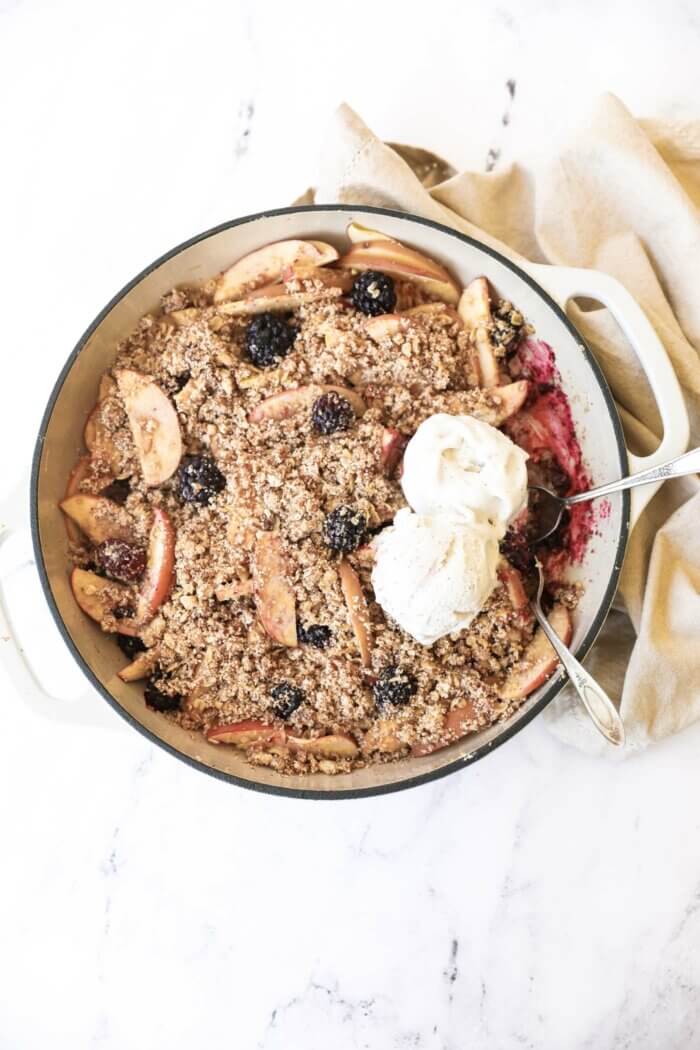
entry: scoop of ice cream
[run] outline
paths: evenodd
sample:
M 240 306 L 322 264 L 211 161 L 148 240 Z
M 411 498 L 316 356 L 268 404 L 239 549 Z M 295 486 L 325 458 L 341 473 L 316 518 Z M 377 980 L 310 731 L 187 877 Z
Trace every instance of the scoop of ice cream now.
M 508 525 L 527 506 L 527 454 L 499 430 L 470 416 L 440 413 L 431 416 L 420 425 L 404 451 L 402 485 L 407 501 L 416 513 L 423 515 L 447 513 L 493 524 L 499 538 L 504 535 Z
M 418 515 L 405 508 L 396 514 L 393 526 L 384 529 L 374 542 L 376 558 L 372 581 L 377 600 L 384 610 L 408 633 L 422 645 L 431 645 L 441 637 L 467 628 L 488 599 L 497 582 L 498 542 L 493 527 L 470 518 L 448 514 Z

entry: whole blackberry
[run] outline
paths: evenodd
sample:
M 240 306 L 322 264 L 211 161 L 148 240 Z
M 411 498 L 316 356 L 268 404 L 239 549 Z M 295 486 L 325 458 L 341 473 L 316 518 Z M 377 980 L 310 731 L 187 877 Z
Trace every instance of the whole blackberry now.
M 368 270 L 361 273 L 354 279 L 350 295 L 350 299 L 353 305 L 364 314 L 374 316 L 392 312 L 396 304 L 396 295 L 394 282 L 392 278 L 378 271 Z
M 146 551 L 141 547 L 120 539 L 107 539 L 98 545 L 95 551 L 95 555 L 99 565 L 108 577 L 124 582 L 137 582 L 143 575 L 146 568 Z
M 118 634 L 116 637 L 117 644 L 121 651 L 131 660 L 139 653 L 146 651 L 146 646 L 139 637 Z
M 281 359 L 287 356 L 293 345 L 297 335 L 297 329 L 292 325 L 288 323 L 284 315 L 269 313 L 263 313 L 253 317 L 248 325 L 245 338 L 248 357 L 257 368 L 270 368 L 276 366 Z
M 177 479 L 180 497 L 183 502 L 207 505 L 215 495 L 222 491 L 226 485 L 226 480 L 224 476 L 210 457 L 201 455 L 192 455 L 184 458 L 178 470 Z
M 273 709 L 274 714 L 279 718 L 283 720 L 288 719 L 295 710 L 302 704 L 305 699 L 304 691 L 299 688 L 284 680 L 273 687 L 270 694 L 275 702 Z
M 311 413 L 312 425 L 317 432 L 324 435 L 329 435 L 336 432 L 349 430 L 355 419 L 354 409 L 348 400 L 333 390 L 322 395 L 314 402 Z
M 417 691 L 417 682 L 411 674 L 402 670 L 397 665 L 390 665 L 380 673 L 374 685 L 373 691 L 376 704 L 380 708 L 388 704 L 399 706 L 404 705 L 410 701 Z
M 129 479 L 116 479 L 99 492 L 101 495 L 121 505 L 125 503 L 130 493 L 131 489 Z
M 305 627 L 300 623 L 297 624 L 297 634 L 299 642 L 303 644 L 308 644 L 317 649 L 325 649 L 331 640 L 332 634 L 331 630 L 327 625 L 315 624 Z
M 173 389 L 173 393 L 177 394 L 182 390 L 189 381 L 191 377 L 191 374 L 189 370 L 185 370 L 174 377 L 172 381 Z
M 347 505 L 341 505 L 328 514 L 325 519 L 323 527 L 323 538 L 328 547 L 335 552 L 344 554 L 354 551 L 363 543 L 367 530 L 367 520 L 362 513 Z
M 179 709 L 182 701 L 182 696 L 178 694 L 169 695 L 165 693 L 150 678 L 144 692 L 144 699 L 147 706 L 159 712 L 173 711 Z

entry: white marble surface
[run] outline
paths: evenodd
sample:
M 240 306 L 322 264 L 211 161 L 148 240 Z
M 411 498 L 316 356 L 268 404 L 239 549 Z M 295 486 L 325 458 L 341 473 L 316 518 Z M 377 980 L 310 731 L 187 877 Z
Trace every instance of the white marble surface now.
M 315 804 L 248 794 L 191 771 L 126 729 L 106 710 L 102 728 L 59 727 L 27 710 L 20 688 L 0 669 L 3 723 L 0 771 L 0 1049 L 5 1050 L 296 1048 L 461 1050 L 465 1047 L 552 1050 L 683 1050 L 700 1044 L 700 727 L 623 764 L 594 761 L 567 750 L 536 723 L 476 768 L 418 790 L 368 801 Z M 432 22 L 419 5 L 298 3 L 294 5 L 199 1 L 0 0 L 3 382 L 0 408 L 3 520 L 22 525 L 27 466 L 42 407 L 61 363 L 87 323 L 121 284 L 169 245 L 231 216 L 287 202 L 312 181 L 322 123 L 344 97 L 385 137 L 435 148 L 460 165 L 483 167 L 537 151 L 581 98 L 611 88 L 644 116 L 698 116 L 700 20 L 693 2 L 445 2 Z M 42 678 L 60 696 L 83 690 L 79 680 L 49 655 L 53 636 L 37 597 L 31 613 Z

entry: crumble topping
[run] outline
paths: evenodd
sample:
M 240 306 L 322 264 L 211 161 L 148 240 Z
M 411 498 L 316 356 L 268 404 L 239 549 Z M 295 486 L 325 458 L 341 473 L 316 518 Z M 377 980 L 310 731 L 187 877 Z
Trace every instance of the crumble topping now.
M 140 637 L 158 660 L 153 682 L 164 694 L 183 697 L 180 709 L 164 715 L 195 731 L 254 719 L 273 726 L 278 720 L 271 691 L 282 681 L 303 692 L 303 700 L 284 721 L 285 732 L 308 738 L 347 733 L 360 745 L 357 754 L 324 756 L 284 747 L 250 745 L 248 759 L 287 772 L 339 772 L 428 750 L 510 714 L 523 700 L 501 700 L 500 687 L 511 670 L 521 665 L 535 627 L 529 606 L 516 608 L 505 582 L 501 583 L 468 629 L 425 648 L 400 629 L 372 598 L 370 550 L 364 545 L 347 555 L 368 604 L 370 659 L 363 661 L 339 571 L 341 560 L 323 541 L 323 523 L 328 512 L 347 505 L 365 518 L 368 540 L 406 504 L 398 477 L 382 461 L 382 442 L 388 426 L 409 436 L 424 419 L 437 412 L 473 414 L 487 422 L 500 423 L 501 394 L 480 387 L 472 334 L 450 308 L 409 315 L 401 312 L 434 302 L 417 283 L 396 281 L 398 325 L 384 331 L 347 302 L 340 288 L 313 277 L 286 280 L 286 292 L 300 299 L 292 317 L 297 335 L 292 351 L 269 370 L 256 368 L 246 356 L 245 335 L 250 318 L 213 301 L 214 284 L 171 290 L 157 315 L 144 317 L 118 349 L 114 369 L 131 369 L 153 379 L 176 407 L 186 455 L 211 455 L 227 483 L 206 505 L 182 502 L 175 476 L 154 489 L 144 485 L 124 405 L 113 381 L 95 410 L 94 423 L 100 431 L 77 491 L 96 495 L 115 479 L 130 479 L 121 506 L 144 544 L 153 507 L 165 509 L 175 529 L 174 586 Z M 260 620 L 254 570 L 256 544 L 263 535 L 279 537 L 287 584 L 293 594 L 299 638 L 312 626 L 324 627 L 325 645 L 284 646 L 268 635 Z M 313 430 L 310 405 L 329 386 L 355 391 L 365 405 L 349 429 L 322 435 Z M 378 710 L 372 686 L 385 667 L 408 668 L 418 687 L 410 703 Z M 495 356 L 503 363 L 528 329 L 517 309 L 501 300 L 493 312 Z M 304 388 L 306 401 L 283 417 L 251 421 L 251 414 L 270 397 Z M 76 566 L 93 566 L 92 548 L 84 540 L 74 540 L 71 550 Z M 577 591 L 559 585 L 558 601 L 573 608 Z M 449 730 L 449 712 L 463 713 L 461 732 Z

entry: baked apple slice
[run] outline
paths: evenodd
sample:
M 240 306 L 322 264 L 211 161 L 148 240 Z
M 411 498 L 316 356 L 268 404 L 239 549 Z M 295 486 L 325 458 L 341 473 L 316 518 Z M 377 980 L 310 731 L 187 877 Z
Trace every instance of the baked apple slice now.
M 128 683 L 144 679 L 150 675 L 156 667 L 158 660 L 158 652 L 154 649 L 139 653 L 131 663 L 118 672 L 118 676 L 123 682 Z
M 458 707 L 451 709 L 446 715 L 444 725 L 444 735 L 439 740 L 428 743 L 416 743 L 411 750 L 412 757 L 422 757 L 444 748 L 455 742 L 469 733 L 478 729 L 478 715 L 471 701 L 467 700 Z
M 338 259 L 338 252 L 330 245 L 321 241 L 291 239 L 267 245 L 243 257 L 222 273 L 218 280 L 213 299 L 217 303 L 241 298 L 258 287 L 278 281 L 283 271 L 287 268 L 304 261 L 316 266 L 321 266 Z
M 255 598 L 259 619 L 267 634 L 275 641 L 284 646 L 294 647 L 298 644 L 296 620 L 296 602 L 293 590 L 287 579 L 287 569 L 280 535 L 274 531 L 260 534 L 255 544 L 253 555 L 253 575 L 255 586 Z
M 92 461 L 91 455 L 83 455 L 78 461 L 69 476 L 64 497 L 64 501 L 78 494 L 81 484 L 89 474 Z M 69 540 L 76 543 L 80 541 L 81 533 L 75 522 L 70 517 L 66 516 L 65 521 L 66 529 Z M 112 479 L 106 479 L 107 484 Z
M 397 724 L 395 720 L 388 718 L 382 718 L 374 722 L 364 737 L 362 750 L 366 753 L 378 752 L 386 754 L 392 754 L 401 750 L 405 746 L 397 735 Z
M 523 583 L 522 577 L 519 571 L 504 558 L 502 558 L 498 567 L 498 575 L 505 586 L 509 596 L 512 605 L 515 611 L 522 612 L 529 608 L 529 601 Z
M 356 270 L 377 270 L 398 278 L 419 284 L 425 291 L 450 304 L 457 305 L 460 295 L 460 289 L 447 270 L 434 260 L 396 241 L 388 240 L 371 239 L 354 244 L 350 251 L 338 261 L 338 267 Z
M 558 665 L 557 655 L 540 627 L 535 633 L 521 660 L 510 673 L 500 691 L 500 697 L 505 700 L 524 699 L 547 680 Z M 560 604 L 555 604 L 547 619 L 564 644 L 568 645 L 572 635 L 572 623 L 570 614 L 567 608 Z
M 384 476 L 391 478 L 398 468 L 409 440 L 408 436 L 395 428 L 385 428 L 383 432 L 380 456 L 380 465 Z
M 175 553 L 175 530 L 167 513 L 161 508 L 155 508 L 149 538 L 146 569 L 139 593 L 136 617 L 138 623 L 143 626 L 151 620 L 160 606 L 169 595 L 173 580 Z
M 322 291 L 290 292 L 284 284 L 276 284 L 260 289 L 247 298 L 224 303 L 219 308 L 221 312 L 229 316 L 244 316 L 272 312 L 289 313 L 304 305 L 315 302 L 322 298 L 329 298 L 328 293 Z
M 74 568 L 70 577 L 70 585 L 77 604 L 89 617 L 106 629 L 133 636 L 137 633 L 132 623 L 126 619 L 115 619 L 114 609 L 129 609 L 133 604 L 134 592 L 130 587 L 105 578 L 83 569 Z
M 158 486 L 171 477 L 179 465 L 183 448 L 179 422 L 176 410 L 168 397 L 152 379 L 133 370 L 121 369 L 114 372 L 119 392 L 122 398 L 132 433 L 145 483 L 150 487 Z
M 390 241 L 394 243 L 398 243 L 386 234 L 376 230 L 367 227 L 357 222 L 351 222 L 346 229 L 347 236 L 353 244 L 363 243 L 373 241 Z
M 443 314 L 456 321 L 461 321 L 460 315 L 454 307 L 443 302 L 432 302 L 418 305 L 404 310 L 400 316 L 406 317 L 425 316 L 433 316 L 439 314 Z
M 348 609 L 349 621 L 355 637 L 363 666 L 371 667 L 371 637 L 369 611 L 366 599 L 359 578 L 350 564 L 344 558 L 339 565 L 339 573 L 342 591 Z
M 250 413 L 248 418 L 251 423 L 258 423 L 267 420 L 282 420 L 287 419 L 303 411 L 308 411 L 315 400 L 324 393 L 335 392 L 347 400 L 351 405 L 357 417 L 361 416 L 366 410 L 366 406 L 363 400 L 355 391 L 341 386 L 327 385 L 298 387 L 284 390 L 272 395 L 257 405 Z
M 409 323 L 402 315 L 394 313 L 383 314 L 368 318 L 365 324 L 365 328 L 368 335 L 376 342 L 380 342 L 393 337 L 408 328 Z
M 348 734 L 343 733 L 331 734 L 315 738 L 307 738 L 295 736 L 287 730 L 286 737 L 286 742 L 290 749 L 329 758 L 353 758 L 360 752 L 358 746 L 354 739 Z
M 497 387 L 501 381 L 500 368 L 492 346 L 489 334 L 492 320 L 490 294 L 487 280 L 482 276 L 472 281 L 463 291 L 458 304 L 458 313 L 467 330 L 471 332 L 476 351 L 480 377 L 480 386 L 487 388 Z
M 63 500 L 59 505 L 64 514 L 85 534 L 92 543 L 97 545 L 108 539 L 133 540 L 134 527 L 130 517 L 126 510 L 108 498 L 84 494 L 76 494 Z
M 283 746 L 285 739 L 284 731 L 279 729 L 273 725 L 269 725 L 257 720 L 244 720 L 239 722 L 212 726 L 206 733 L 206 737 L 209 742 L 215 744 L 229 744 L 242 749 L 263 745 L 272 745 Z
M 353 280 L 349 273 L 335 269 L 316 266 L 302 261 L 286 268 L 282 271 L 281 278 L 283 283 L 296 280 L 310 280 L 321 284 L 325 288 L 336 288 L 344 292 L 350 292 Z

